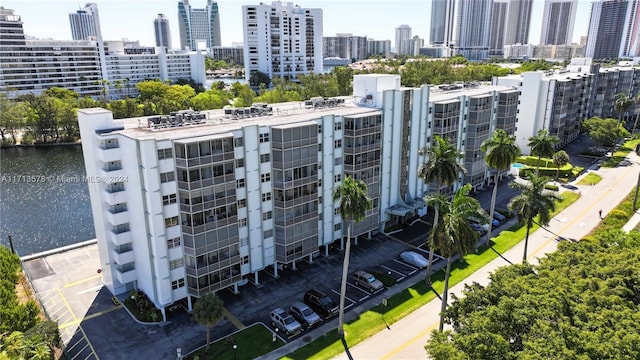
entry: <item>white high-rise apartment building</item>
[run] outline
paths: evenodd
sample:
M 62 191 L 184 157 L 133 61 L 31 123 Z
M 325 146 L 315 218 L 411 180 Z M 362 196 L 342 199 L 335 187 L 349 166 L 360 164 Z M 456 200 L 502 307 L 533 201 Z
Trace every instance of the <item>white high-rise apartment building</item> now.
M 310 72 L 321 73 L 323 69 L 323 55 L 322 51 L 323 35 L 323 13 L 321 9 L 302 8 L 289 2 L 285 3 L 275 1 L 270 5 L 262 3 L 258 5 L 246 5 L 242 7 L 243 19 L 245 76 L 247 80 L 257 71 L 267 74 L 270 78 L 281 77 L 295 80 L 298 74 L 306 74 Z
M 395 52 L 399 55 L 411 55 L 413 51 L 413 48 L 411 48 L 411 43 L 406 42 L 407 40 L 411 40 L 412 36 L 412 30 L 410 26 L 406 25 L 401 25 L 395 29 L 395 42 L 394 44 L 395 48 Z
M 215 46 L 221 46 L 220 21 L 220 16 L 217 3 L 212 0 L 207 0 L 207 4 L 205 8 L 192 8 L 188 0 L 181 0 L 178 4 L 178 19 L 181 45 L 181 49 L 200 50 L 211 48 Z
M 102 76 L 104 80 L 108 80 L 108 77 L 105 71 L 106 67 L 106 61 L 103 38 L 102 36 L 98 8 L 96 3 L 87 3 L 83 8 L 75 13 L 69 14 L 72 36 L 74 40 L 91 40 L 97 42 L 100 62 L 100 66 L 103 71 Z
M 490 55 L 497 56 L 502 56 L 504 45 L 525 44 L 528 42 L 529 28 L 532 4 L 532 0 L 494 0 L 493 9 L 490 42 Z
M 154 21 L 155 46 L 162 47 L 171 48 L 171 34 L 169 25 L 169 21 L 164 14 L 158 14 L 158 17 Z
M 542 23 L 540 45 L 553 45 L 572 44 L 573 31 L 576 19 L 578 0 L 545 0 Z
M 450 139 L 466 156 L 464 163 L 469 171 L 465 180 L 481 188 L 491 174 L 478 150 L 481 143 L 499 126 L 512 134 L 515 128 L 519 92 L 511 87 L 489 86 L 450 91 L 429 88 L 401 88 L 399 75 L 359 75 L 354 77 L 354 97 L 358 105 L 333 99 L 303 104 L 276 104 L 273 108 L 259 106 L 250 111 L 217 110 L 199 114 L 185 112 L 173 117 L 165 116 L 114 121 L 110 112 L 103 109 L 79 109 L 78 114 L 87 176 L 104 180 L 90 183 L 89 188 L 104 283 L 111 292 L 119 294 L 135 288 L 143 290 L 161 310 L 179 300 L 226 288 L 235 289 L 248 281 L 258 285 L 266 272 L 277 276 L 284 265 L 293 270 L 300 261 L 311 261 L 320 253 L 330 256 L 329 244 L 342 246 L 347 227 L 336 211 L 337 203 L 331 200 L 333 191 L 347 175 L 366 182 L 374 206 L 352 229 L 352 236 L 371 234 L 427 212 L 423 196 L 432 189 L 417 176 L 418 166 L 427 160 L 418 150 L 432 144 L 435 134 Z
M 613 58 L 632 58 L 640 55 L 640 0 L 624 0 L 620 1 L 606 0 L 601 0 L 592 4 L 586 51 L 586 56 L 596 59 Z
M 470 60 L 481 60 L 486 59 L 489 55 L 490 35 L 493 6 L 493 0 L 459 0 L 458 5 L 457 22 L 456 27 L 457 38 L 455 46 L 456 54 L 461 55 Z
M 455 17 L 455 0 L 433 0 L 432 3 L 430 30 L 430 44 L 435 45 L 443 45 L 448 47 L 453 41 Z

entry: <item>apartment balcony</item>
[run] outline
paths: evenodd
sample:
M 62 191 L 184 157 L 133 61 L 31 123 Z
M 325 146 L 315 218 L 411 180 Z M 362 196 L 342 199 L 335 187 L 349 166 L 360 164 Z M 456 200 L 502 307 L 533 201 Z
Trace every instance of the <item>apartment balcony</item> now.
M 117 161 L 121 159 L 120 150 L 120 148 L 116 147 L 114 148 L 101 148 L 98 152 L 98 156 L 99 160 L 105 163 L 113 162 Z
M 115 274 L 117 280 L 122 284 L 126 284 L 131 282 L 137 280 L 137 272 L 135 268 L 123 267 L 116 267 L 116 271 L 112 272 Z
M 133 251 L 130 246 L 128 249 L 123 251 L 119 251 L 116 249 L 112 250 L 111 254 L 112 260 L 119 264 L 124 264 L 131 263 L 135 260 L 134 251 Z
M 117 246 L 121 246 L 125 244 L 133 242 L 132 241 L 132 236 L 131 231 L 126 231 L 118 233 L 117 233 L 113 231 L 108 231 L 107 233 L 107 237 L 110 242 Z
M 127 201 L 127 197 L 126 193 L 123 188 L 119 191 L 109 191 L 114 189 L 114 187 L 108 187 L 105 191 L 106 193 L 104 197 L 105 202 L 110 205 L 114 205 L 123 203 Z
M 127 210 L 122 211 L 118 212 L 114 212 L 111 210 L 107 210 L 109 211 L 104 212 L 104 219 L 108 221 L 111 225 L 114 225 L 121 224 L 129 222 L 129 215 Z

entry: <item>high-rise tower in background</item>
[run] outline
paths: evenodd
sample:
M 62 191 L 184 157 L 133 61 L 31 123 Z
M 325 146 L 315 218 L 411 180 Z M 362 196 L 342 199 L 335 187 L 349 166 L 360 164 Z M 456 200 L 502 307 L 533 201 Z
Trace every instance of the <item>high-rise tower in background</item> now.
M 540 45 L 548 45 L 571 44 L 576 16 L 578 0 L 545 0 L 542 24 Z
M 401 25 L 395 29 L 395 42 L 394 44 L 395 48 L 395 52 L 399 55 L 406 54 L 410 54 L 413 50 L 409 48 L 411 44 L 406 40 L 411 40 L 412 36 L 412 30 L 410 26 L 406 25 Z
M 218 7 L 217 3 L 212 0 L 207 0 L 207 6 L 204 8 L 192 8 L 189 3 L 189 0 L 181 0 L 178 4 L 178 17 L 181 47 L 184 50 L 187 46 L 192 50 L 197 50 L 204 47 L 209 48 L 216 46 L 221 46 L 220 23 Z
M 448 45 L 452 43 L 453 37 L 455 14 L 455 0 L 433 0 L 432 5 L 430 29 L 430 43 L 436 45 Z
M 456 47 L 456 54 L 461 55 L 470 60 L 482 60 L 487 58 L 489 54 L 490 35 L 493 5 L 493 0 L 459 0 L 456 29 L 457 37 L 455 45 Z
M 155 42 L 156 46 L 161 46 L 171 48 L 171 35 L 169 26 L 169 22 L 164 14 L 158 14 L 158 17 L 154 20 L 154 24 Z
M 640 34 L 639 32 L 640 0 L 604 0 L 592 3 L 591 13 L 586 51 L 585 52 L 586 56 L 596 59 L 634 57 L 638 56 L 638 43 Z
M 97 4 L 93 3 L 87 3 L 84 8 L 81 9 L 74 13 L 69 14 L 72 37 L 75 40 L 97 40 L 102 41 L 102 37 Z
M 242 7 L 244 42 L 244 54 L 245 76 L 248 81 L 256 71 L 267 74 L 269 78 L 280 77 L 291 79 L 296 79 L 298 74 L 306 74 L 310 72 L 322 73 L 323 67 L 323 14 L 322 9 L 303 8 L 290 2 L 284 3 L 275 0 L 271 5 L 262 3 L 258 5 L 246 5 Z
M 493 12 L 491 21 L 490 50 L 490 55 L 498 56 L 502 56 L 505 45 L 522 44 L 528 43 L 529 28 L 531 15 L 532 0 L 494 0 L 493 7 Z

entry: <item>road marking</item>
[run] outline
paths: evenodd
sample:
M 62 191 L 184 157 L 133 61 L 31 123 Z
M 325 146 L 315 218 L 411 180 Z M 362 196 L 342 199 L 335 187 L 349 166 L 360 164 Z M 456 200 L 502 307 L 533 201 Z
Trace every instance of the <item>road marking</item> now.
M 76 285 L 81 284 L 85 282 L 93 280 L 101 277 L 101 274 L 97 274 L 74 282 L 68 283 L 63 286 L 64 288 L 68 288 Z
M 76 319 L 59 325 L 59 329 L 63 329 L 71 326 L 76 325 L 84 321 L 92 319 L 106 314 L 119 309 L 122 308 L 122 305 L 119 305 L 100 312 L 95 313 L 84 317 L 80 319 Z
M 404 262 L 399 261 L 395 259 L 392 260 L 397 263 L 405 266 L 413 270 L 415 270 L 409 274 L 411 274 L 415 273 L 417 269 L 418 271 L 419 269 L 411 265 Z
M 103 286 L 102 284 L 79 292 L 77 292 L 78 295 L 90 292 L 94 292 L 102 288 Z
M 396 273 L 400 275 L 402 279 L 403 278 L 406 276 L 404 274 L 395 270 L 384 265 L 382 265 L 380 266 L 388 270 Z
M 391 359 L 398 353 L 403 350 L 411 344 L 418 340 L 420 338 L 426 335 L 436 328 L 437 324 L 433 324 L 433 325 L 419 333 L 400 346 L 388 353 L 384 355 L 381 359 Z
M 73 312 L 71 307 L 64 296 L 62 292 L 59 288 L 56 288 L 57 291 L 64 304 L 65 304 L 68 310 L 71 315 L 76 321 L 78 320 L 74 313 Z M 84 338 L 87 342 L 92 352 L 96 359 L 100 359 L 99 358 L 96 353 L 84 330 L 80 324 L 78 324 L 78 329 L 81 331 Z
M 349 300 L 349 301 L 354 304 L 357 302 L 353 300 L 346 296 L 346 293 L 345 295 L 345 299 Z M 340 295 L 341 294 L 333 289 L 331 289 L 331 291 L 338 295 L 339 297 Z

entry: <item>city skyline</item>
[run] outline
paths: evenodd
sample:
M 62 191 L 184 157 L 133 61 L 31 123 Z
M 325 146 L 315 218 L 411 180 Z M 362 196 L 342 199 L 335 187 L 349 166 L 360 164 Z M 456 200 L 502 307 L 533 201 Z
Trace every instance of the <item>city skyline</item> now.
M 414 34 L 425 39 L 429 38 L 430 17 L 432 1 L 404 0 L 400 1 L 370 1 L 354 0 L 345 2 L 333 1 L 313 1 L 301 0 L 294 3 L 306 8 L 322 8 L 324 13 L 323 36 L 333 36 L 337 33 L 352 33 L 358 36 L 365 36 L 378 40 L 390 40 L 394 42 L 395 28 L 402 24 L 408 24 L 412 29 Z M 105 40 L 119 40 L 123 38 L 140 41 L 141 45 L 153 46 L 155 43 L 153 23 L 159 13 L 163 13 L 168 17 L 171 28 L 178 29 L 178 0 L 153 1 L 147 0 L 128 1 L 110 0 L 108 1 L 93 1 L 98 4 L 103 36 Z M 61 40 L 72 39 L 68 18 L 69 14 L 84 6 L 85 2 L 63 0 L 54 2 L 37 0 L 5 0 L 1 6 L 14 10 L 22 18 L 26 35 Z M 259 1 L 218 0 L 222 42 L 222 46 L 229 46 L 235 42 L 242 42 L 242 5 L 258 4 Z M 544 0 L 534 0 L 533 4 L 529 43 L 537 44 L 540 38 Z M 578 0 L 577 19 L 590 18 L 591 1 Z M 579 42 L 580 36 L 586 36 L 588 31 L 588 22 L 576 22 L 572 42 Z M 195 7 L 206 7 L 206 0 L 193 0 L 189 2 Z M 180 43 L 178 31 L 172 31 L 172 41 L 175 46 Z M 354 12 L 362 16 L 353 17 Z

